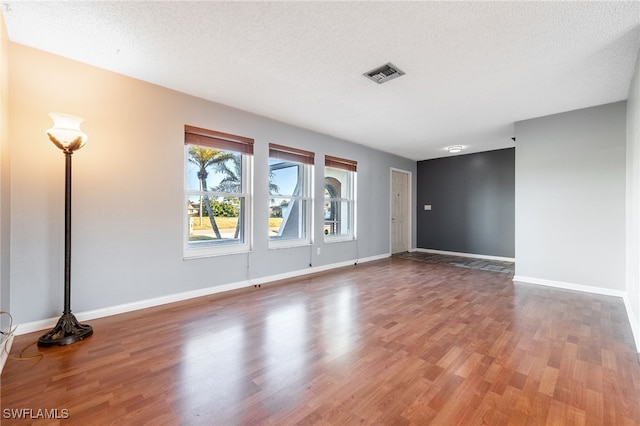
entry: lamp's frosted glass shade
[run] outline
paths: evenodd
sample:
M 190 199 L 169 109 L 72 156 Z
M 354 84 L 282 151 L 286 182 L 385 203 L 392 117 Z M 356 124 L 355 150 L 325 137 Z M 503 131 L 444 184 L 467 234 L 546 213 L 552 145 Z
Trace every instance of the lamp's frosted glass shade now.
M 60 113 L 49 113 L 49 116 L 54 120 L 54 126 L 46 132 L 52 142 L 62 150 L 71 151 L 79 149 L 84 146 L 88 138 L 88 136 L 80 130 L 80 124 L 83 120 L 83 118 L 78 116 Z

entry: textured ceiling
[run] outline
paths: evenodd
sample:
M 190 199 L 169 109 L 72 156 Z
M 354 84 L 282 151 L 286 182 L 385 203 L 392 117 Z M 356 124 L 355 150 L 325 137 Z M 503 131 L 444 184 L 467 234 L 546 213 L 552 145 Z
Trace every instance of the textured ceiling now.
M 177 2 L 5 2 L 1 5 L 10 40 L 186 93 L 417 160 L 447 156 L 446 145 L 464 145 L 465 153 L 511 147 L 515 121 L 626 99 L 635 60 L 640 48 L 640 2 Z M 405 72 L 404 76 L 379 85 L 363 77 L 362 73 L 391 61 Z

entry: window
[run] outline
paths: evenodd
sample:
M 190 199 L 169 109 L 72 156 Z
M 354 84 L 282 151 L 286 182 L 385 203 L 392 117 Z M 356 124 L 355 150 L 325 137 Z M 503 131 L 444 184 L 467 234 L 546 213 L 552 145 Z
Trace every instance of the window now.
M 330 156 L 325 156 L 324 208 L 324 234 L 327 240 L 342 240 L 355 238 L 355 193 L 357 162 Z
M 298 245 L 310 243 L 311 215 L 311 202 L 310 193 L 311 169 L 314 162 L 314 153 L 297 149 L 274 144 L 269 144 L 269 173 L 268 188 L 270 201 L 269 206 L 269 246 L 274 247 Z
M 186 224 L 185 257 L 194 257 L 245 251 L 249 250 L 250 224 L 249 220 L 250 200 L 249 187 L 253 146 L 253 139 L 246 138 L 185 125 L 185 190 Z

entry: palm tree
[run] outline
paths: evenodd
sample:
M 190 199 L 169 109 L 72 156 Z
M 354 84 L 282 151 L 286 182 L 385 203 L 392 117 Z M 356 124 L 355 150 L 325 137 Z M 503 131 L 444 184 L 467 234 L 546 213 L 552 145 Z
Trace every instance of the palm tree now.
M 217 171 L 226 175 L 220 182 L 220 183 L 215 189 L 221 192 L 242 192 L 241 184 L 242 168 L 242 159 L 240 154 L 234 154 L 231 159 L 231 161 L 220 162 L 215 165 L 216 171 Z M 269 181 L 268 188 L 270 194 L 276 194 L 279 190 L 278 185 L 272 182 L 274 174 L 271 170 L 269 173 Z
M 197 177 L 198 177 L 202 191 L 207 191 L 207 186 L 208 168 L 224 162 L 233 157 L 233 154 L 218 150 L 197 146 L 189 146 L 189 157 L 188 161 L 198 167 Z M 205 194 L 203 198 L 207 213 L 210 220 L 213 231 L 218 239 L 222 238 L 214 217 L 209 197 Z
M 215 170 L 220 173 L 224 174 L 225 176 L 215 188 L 216 191 L 231 193 L 238 193 L 242 191 L 242 182 L 241 178 L 242 174 L 242 161 L 241 154 L 232 154 L 229 159 L 230 161 L 219 162 L 215 164 Z
M 215 165 L 216 171 L 225 175 L 216 188 L 217 191 L 231 193 L 238 193 L 242 191 L 242 159 L 241 154 L 234 154 L 230 159 L 230 161 L 220 162 Z M 234 235 L 236 239 L 239 237 L 242 221 L 242 216 L 244 209 L 240 208 L 240 211 Z
M 215 189 L 220 192 L 237 193 L 242 192 L 242 159 L 241 154 L 233 154 L 229 161 L 219 162 L 215 164 L 215 168 L 219 173 L 223 173 L 226 176 L 221 180 L 219 184 Z M 279 189 L 278 185 L 272 182 L 274 175 L 272 171 L 270 171 L 268 188 L 270 194 L 277 193 Z M 238 238 L 241 227 L 242 220 L 239 216 L 234 238 Z M 241 209 L 241 214 L 242 214 L 243 209 Z

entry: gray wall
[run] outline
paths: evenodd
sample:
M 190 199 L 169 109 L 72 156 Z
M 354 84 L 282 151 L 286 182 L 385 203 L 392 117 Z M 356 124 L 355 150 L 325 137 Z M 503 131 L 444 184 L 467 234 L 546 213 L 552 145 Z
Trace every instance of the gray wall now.
M 515 126 L 517 140 L 516 165 L 516 276 L 583 286 L 590 286 L 617 291 L 625 291 L 625 188 L 626 102 L 610 104 L 519 122 Z
M 632 315 L 630 316 L 636 342 L 636 348 L 640 352 L 640 55 L 639 53 L 636 63 L 627 103 L 627 233 L 627 257 L 627 271 L 626 290 Z
M 315 268 L 390 253 L 390 167 L 412 171 L 415 180 L 415 165 L 413 161 L 156 86 L 10 42 L 10 122 L 12 199 L 11 212 L 11 310 L 19 323 L 58 317 L 62 308 L 64 177 L 64 156 L 47 139 L 44 131 L 52 125 L 47 113 L 54 110 L 84 116 L 83 130 L 90 136 L 87 145 L 74 155 L 72 306 L 77 313 L 285 273 L 308 270 L 310 262 Z M 183 149 L 185 124 L 255 138 L 253 217 L 253 248 L 251 253 L 183 260 Z M 273 250 L 268 249 L 268 196 L 265 182 L 268 175 L 268 144 L 272 142 L 315 152 L 317 164 L 314 171 L 314 246 Z M 323 243 L 323 163 L 325 153 L 358 161 L 357 196 L 357 241 L 327 244 Z
M 514 258 L 514 227 L 515 165 L 514 148 L 428 160 L 418 162 L 417 203 L 417 247 L 421 248 L 481 255 L 505 257 Z M 424 204 L 433 206 L 431 211 L 424 211 Z
M 9 44 L 3 19 L 0 16 L 0 311 L 9 311 L 10 303 L 10 212 L 11 199 L 10 178 L 10 153 L 9 149 L 8 124 L 8 49 Z M 4 314 L 0 320 L 0 327 L 5 332 L 9 324 L 8 318 Z M 4 339 L 0 338 L 0 342 Z

